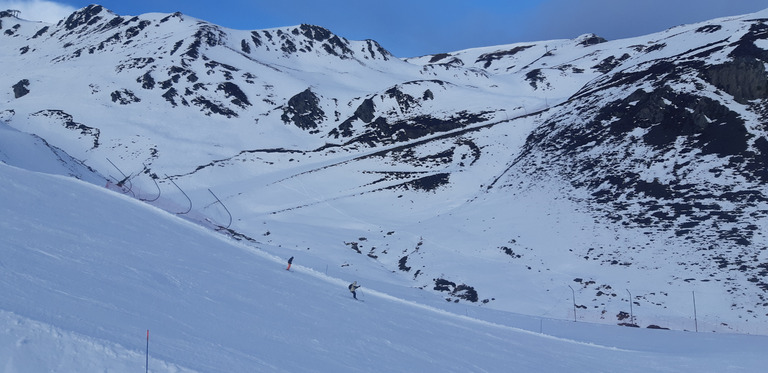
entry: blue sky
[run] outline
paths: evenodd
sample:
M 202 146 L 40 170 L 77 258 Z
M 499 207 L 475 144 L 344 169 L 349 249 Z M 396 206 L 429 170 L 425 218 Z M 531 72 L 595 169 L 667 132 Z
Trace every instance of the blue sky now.
M 594 33 L 609 40 L 649 34 L 682 24 L 707 20 L 713 18 L 749 13 L 768 8 L 766 0 L 646 0 L 642 1 L 620 0 L 330 0 L 205 0 L 112 0 L 92 1 L 63 0 L 54 2 L 38 0 L 0 0 L 0 9 L 21 9 L 23 18 L 53 22 L 64 17 L 76 9 L 95 3 L 102 5 L 120 15 L 137 15 L 150 12 L 171 13 L 177 11 L 226 27 L 248 30 L 297 25 L 303 23 L 322 26 L 343 37 L 355 40 L 374 39 L 398 57 L 408 57 L 454 51 L 468 48 L 553 39 L 573 38 L 586 33 Z

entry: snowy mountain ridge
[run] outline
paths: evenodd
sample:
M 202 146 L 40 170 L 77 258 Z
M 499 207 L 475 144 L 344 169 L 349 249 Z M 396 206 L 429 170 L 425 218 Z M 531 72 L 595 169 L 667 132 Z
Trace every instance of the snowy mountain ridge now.
M 252 31 L 231 30 L 177 13 L 122 17 L 94 4 L 53 25 L 25 21 L 4 13 L 0 19 L 1 59 L 9 72 L 0 78 L 1 120 L 10 128 L 36 136 L 95 173 L 59 171 L 124 193 L 256 245 L 267 245 L 275 255 L 302 257 L 311 268 L 352 268 L 360 274 L 385 269 L 406 286 L 442 293 L 446 300 L 532 315 L 606 323 L 628 323 L 629 303 L 646 315 L 634 323 L 691 330 L 691 292 L 700 294 L 702 314 L 710 330 L 767 333 L 766 265 L 766 147 L 767 11 L 684 26 L 641 37 L 610 42 L 589 33 L 576 39 L 510 44 L 398 60 L 374 41 L 349 41 L 323 28 L 309 25 Z M 25 150 L 3 145 L 3 162 L 24 168 Z

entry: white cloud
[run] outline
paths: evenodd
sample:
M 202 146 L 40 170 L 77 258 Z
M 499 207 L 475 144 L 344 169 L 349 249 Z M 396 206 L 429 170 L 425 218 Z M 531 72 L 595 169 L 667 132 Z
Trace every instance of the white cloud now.
M 41 21 L 51 23 L 55 23 L 73 13 L 77 8 L 64 4 L 51 1 L 39 0 L 0 0 L 0 10 L 12 9 L 20 11 L 19 18 L 35 21 Z

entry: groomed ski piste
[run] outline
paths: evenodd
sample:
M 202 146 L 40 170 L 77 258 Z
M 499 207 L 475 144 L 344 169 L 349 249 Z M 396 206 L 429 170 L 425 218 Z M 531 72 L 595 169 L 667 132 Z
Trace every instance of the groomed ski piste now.
M 25 160 L 28 170 L 7 164 L 22 162 L 0 153 L 0 244 L 4 252 L 0 260 L 0 370 L 6 373 L 59 372 L 242 372 L 660 372 L 760 372 L 767 362 L 768 337 L 755 335 L 645 329 L 530 317 L 476 306 L 447 302 L 436 293 L 406 286 L 387 270 L 359 272 L 356 266 L 305 265 L 321 262 L 308 251 L 306 255 L 263 244 L 239 241 L 159 209 L 94 184 L 50 173 L 59 166 L 35 161 L 42 151 Z M 354 301 L 346 286 L 356 279 L 363 286 L 357 293 L 363 302 Z M 288 257 L 296 256 L 290 272 L 285 270 Z M 523 299 L 533 294 L 518 294 Z

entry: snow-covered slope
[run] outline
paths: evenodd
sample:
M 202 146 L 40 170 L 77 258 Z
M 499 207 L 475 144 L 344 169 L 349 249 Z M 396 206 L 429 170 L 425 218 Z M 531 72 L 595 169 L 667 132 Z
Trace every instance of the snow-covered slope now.
M 765 270 L 768 264 L 766 166 L 767 11 L 684 26 L 641 37 L 607 42 L 597 36 L 479 48 L 401 60 L 373 41 L 349 41 L 321 27 L 307 25 L 255 31 L 231 30 L 180 14 L 117 15 L 99 6 L 89 6 L 54 25 L 30 22 L 0 12 L 1 109 L 4 132 L 44 146 L 17 147 L 3 141 L 2 162 L 34 170 L 73 176 L 127 195 L 282 257 L 295 256 L 298 262 L 319 272 L 342 270 L 398 288 L 429 290 L 451 303 L 560 319 L 693 330 L 695 316 L 701 330 L 768 334 Z M 27 164 L 31 154 L 65 164 L 53 168 Z
M 332 268 L 322 273 L 295 262 L 290 272 L 285 270 L 285 258 L 269 254 L 259 246 L 233 240 L 135 200 L 71 178 L 37 173 L 0 164 L 0 212 L 7 217 L 0 224 L 3 257 L 0 261 L 0 329 L 0 358 L 4 372 L 91 371 L 134 372 L 145 367 L 147 350 L 151 372 L 310 372 L 473 371 L 604 372 L 695 371 L 700 372 L 757 371 L 764 366 L 768 337 L 623 328 L 528 317 L 447 303 L 432 293 L 387 283 L 392 276 L 386 271 L 368 272 L 357 301 L 352 299 L 345 285 L 360 277 L 355 267 Z

